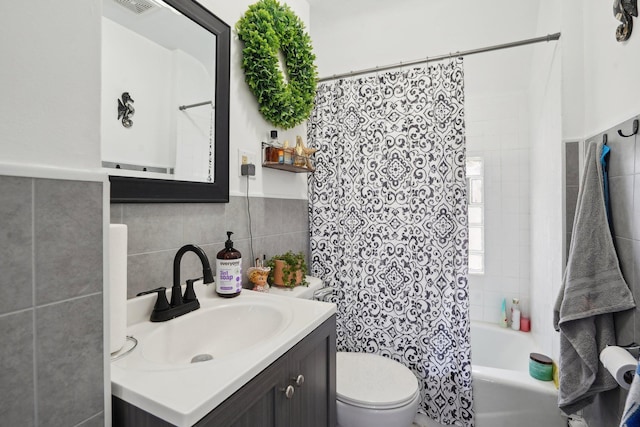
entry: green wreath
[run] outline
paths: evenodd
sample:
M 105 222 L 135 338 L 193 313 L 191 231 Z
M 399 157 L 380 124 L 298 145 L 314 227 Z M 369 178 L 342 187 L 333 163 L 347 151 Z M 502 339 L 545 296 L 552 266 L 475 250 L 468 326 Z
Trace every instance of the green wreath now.
M 313 108 L 317 82 L 317 70 L 314 63 L 315 57 L 312 51 L 310 36 L 305 31 L 304 24 L 287 5 L 281 5 L 275 0 L 261 0 L 251 6 L 235 26 L 238 36 L 244 43 L 242 66 L 245 73 L 245 80 L 256 97 L 262 114 L 267 120 L 276 126 L 286 129 L 291 128 L 305 121 L 310 115 Z M 282 52 L 289 81 L 287 84 L 279 65 L 279 55 Z

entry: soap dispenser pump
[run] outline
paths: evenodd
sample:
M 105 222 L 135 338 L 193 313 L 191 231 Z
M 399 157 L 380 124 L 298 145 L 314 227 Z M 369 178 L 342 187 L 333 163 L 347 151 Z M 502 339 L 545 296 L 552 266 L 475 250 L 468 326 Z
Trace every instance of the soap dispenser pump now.
M 229 231 L 227 233 L 228 238 L 225 244 L 225 248 L 218 253 L 216 259 L 216 292 L 219 296 L 229 298 L 234 297 L 239 295 L 242 289 L 242 276 L 241 272 L 242 258 L 240 252 L 233 248 L 233 243 L 231 239 L 233 232 Z

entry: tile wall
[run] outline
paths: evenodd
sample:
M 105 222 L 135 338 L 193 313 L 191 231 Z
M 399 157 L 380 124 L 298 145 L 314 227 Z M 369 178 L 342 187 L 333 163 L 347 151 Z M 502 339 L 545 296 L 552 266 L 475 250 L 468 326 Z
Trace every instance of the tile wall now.
M 0 176 L 0 304 L 0 424 L 10 426 L 58 425 L 63 426 L 91 426 L 104 424 L 103 337 L 103 309 L 102 278 L 103 253 L 102 214 L 103 204 L 102 183 Z
M 565 144 L 565 210 L 566 214 L 565 225 L 566 232 L 565 241 L 566 246 L 565 255 L 565 265 L 569 250 L 571 239 L 573 226 L 580 183 L 580 173 L 579 169 L 580 161 L 580 148 L 581 146 L 579 142 L 570 142 Z
M 609 167 L 611 210 L 614 232 L 614 240 L 623 275 L 633 293 L 636 303 L 640 305 L 640 137 L 622 138 L 617 133 L 618 128 L 628 134 L 632 130 L 632 119 L 606 131 L 611 150 Z M 613 390 L 599 394 L 594 403 L 584 409 L 584 415 L 590 427 L 606 427 L 619 425 L 627 394 L 628 393 L 619 387 Z M 614 315 L 617 344 L 624 345 L 634 342 L 640 343 L 640 307 Z M 587 141 L 601 140 L 602 133 Z
M 291 250 L 295 252 L 302 251 L 309 256 L 308 200 L 301 200 L 251 197 L 247 203 L 247 197 L 231 197 L 229 204 L 111 204 L 111 223 L 123 223 L 128 225 L 128 297 L 132 298 L 139 292 L 162 286 L 171 287 L 173 274 L 173 260 L 177 251 L 182 245 L 191 243 L 202 247 L 215 270 L 215 256 L 224 246 L 227 230 L 235 232 L 232 237 L 235 248 L 241 252 L 243 260 L 243 272 L 252 265 L 251 256 L 251 239 L 252 235 L 254 258 L 266 254 L 267 258 Z M 202 267 L 196 255 L 188 252 L 182 259 L 181 278 L 182 284 L 186 279 L 202 276 Z M 248 280 L 244 276 L 243 284 L 248 287 Z M 251 220 L 251 235 L 248 229 Z
M 517 92 L 509 94 L 478 96 L 466 100 L 466 132 L 468 157 L 482 157 L 484 161 L 485 199 L 485 275 L 469 275 L 471 309 L 471 319 L 498 323 L 502 299 L 506 298 L 509 307 L 513 297 L 520 298 L 523 315 L 528 315 L 530 286 L 530 190 L 529 173 L 530 155 L 528 126 L 527 97 L 526 93 Z

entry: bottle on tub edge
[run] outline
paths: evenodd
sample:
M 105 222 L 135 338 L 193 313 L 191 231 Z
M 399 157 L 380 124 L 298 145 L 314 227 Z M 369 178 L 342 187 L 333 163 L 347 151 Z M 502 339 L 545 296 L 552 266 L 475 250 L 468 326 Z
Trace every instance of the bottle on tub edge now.
M 517 298 L 513 298 L 512 301 L 512 305 L 511 314 L 512 322 L 511 327 L 512 329 L 517 331 L 521 329 L 521 311 L 519 305 L 519 299 Z
M 227 233 L 228 238 L 225 244 L 225 248 L 218 253 L 216 259 L 216 277 L 215 281 L 216 287 L 216 292 L 219 296 L 229 298 L 234 297 L 239 295 L 242 289 L 242 276 L 241 272 L 242 260 L 241 253 L 233 248 L 233 243 L 230 238 L 233 232 L 229 231 Z

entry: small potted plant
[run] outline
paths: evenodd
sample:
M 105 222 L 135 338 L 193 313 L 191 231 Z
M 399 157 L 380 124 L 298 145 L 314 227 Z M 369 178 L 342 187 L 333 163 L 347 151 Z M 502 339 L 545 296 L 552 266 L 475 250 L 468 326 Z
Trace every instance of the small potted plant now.
M 271 268 L 269 276 L 269 282 L 271 285 L 291 287 L 302 285 L 307 286 L 306 276 L 307 268 L 303 252 L 295 253 L 289 251 L 284 254 L 273 256 L 266 265 Z

